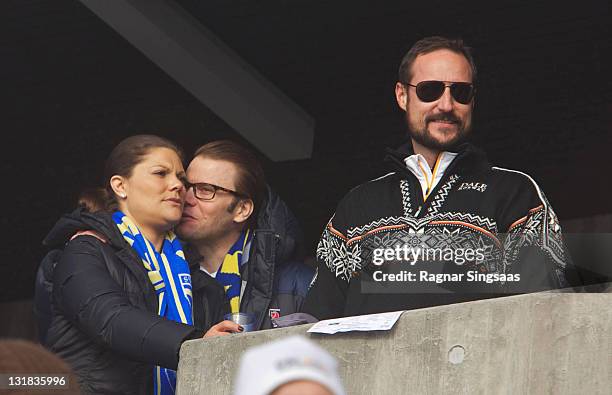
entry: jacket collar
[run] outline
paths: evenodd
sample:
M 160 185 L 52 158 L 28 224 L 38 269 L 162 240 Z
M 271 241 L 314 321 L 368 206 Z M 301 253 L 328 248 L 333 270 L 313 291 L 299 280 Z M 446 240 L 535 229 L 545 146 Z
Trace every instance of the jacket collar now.
M 89 230 L 93 230 L 102 234 L 115 249 L 123 249 L 127 244 L 113 220 L 110 213 L 102 212 L 91 213 L 80 206 L 72 212 L 64 215 L 60 218 L 49 232 L 43 241 L 43 245 L 51 247 L 61 247 L 68 242 L 73 235 L 78 231 Z
M 140 279 L 141 283 L 150 293 L 155 294 L 155 291 L 148 277 L 147 272 L 135 250 L 126 242 L 112 218 L 111 214 L 103 212 L 91 213 L 80 207 L 70 213 L 63 215 L 57 222 L 45 238 L 43 242 L 45 246 L 57 248 L 62 248 L 77 231 L 88 230 L 93 230 L 99 232 L 107 239 L 108 243 L 114 250 L 115 255 L 127 268 L 131 272 Z M 157 298 L 148 298 L 147 303 L 148 307 L 153 311 L 157 311 Z
M 470 143 L 463 143 L 450 150 L 453 152 L 458 152 L 457 156 L 449 168 L 452 167 L 453 171 L 464 173 L 473 173 L 488 169 L 491 167 L 484 152 Z M 390 163 L 394 169 L 399 171 L 404 174 L 412 174 L 407 168 L 404 159 L 409 156 L 415 154 L 410 140 L 396 149 L 387 148 L 386 151 L 385 161 Z

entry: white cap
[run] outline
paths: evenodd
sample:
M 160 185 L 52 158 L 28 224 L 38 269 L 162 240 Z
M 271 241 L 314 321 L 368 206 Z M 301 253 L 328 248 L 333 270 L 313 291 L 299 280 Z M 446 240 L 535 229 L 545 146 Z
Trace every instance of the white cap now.
M 313 342 L 301 336 L 291 336 L 249 349 L 243 354 L 234 387 L 234 395 L 268 395 L 280 386 L 295 380 L 306 380 L 316 382 L 326 387 L 335 395 L 341 395 L 345 394 L 338 370 L 338 364 L 335 358 L 322 348 Z

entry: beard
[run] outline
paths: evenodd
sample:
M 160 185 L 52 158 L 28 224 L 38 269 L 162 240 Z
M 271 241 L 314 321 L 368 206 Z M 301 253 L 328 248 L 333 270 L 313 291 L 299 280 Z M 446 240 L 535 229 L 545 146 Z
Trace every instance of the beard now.
M 470 123 L 466 126 L 463 121 L 452 112 L 442 113 L 426 116 L 424 120 L 424 126 L 421 127 L 410 118 L 410 113 L 406 110 L 406 118 L 409 134 L 411 138 L 421 145 L 430 149 L 441 151 L 448 151 L 465 141 L 471 129 Z M 452 131 L 442 132 L 445 134 L 454 133 L 453 137 L 442 141 L 435 137 L 428 129 L 429 123 L 435 121 L 448 121 L 453 123 L 449 127 L 455 126 L 457 131 Z

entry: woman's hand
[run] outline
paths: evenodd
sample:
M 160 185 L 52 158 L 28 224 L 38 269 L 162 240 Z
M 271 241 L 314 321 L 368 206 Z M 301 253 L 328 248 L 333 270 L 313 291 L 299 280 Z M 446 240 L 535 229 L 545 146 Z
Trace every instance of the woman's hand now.
M 243 331 L 243 327 L 239 325 L 234 322 L 227 320 L 225 320 L 211 327 L 205 334 L 202 338 L 205 338 L 228 335 L 234 333 L 239 333 Z

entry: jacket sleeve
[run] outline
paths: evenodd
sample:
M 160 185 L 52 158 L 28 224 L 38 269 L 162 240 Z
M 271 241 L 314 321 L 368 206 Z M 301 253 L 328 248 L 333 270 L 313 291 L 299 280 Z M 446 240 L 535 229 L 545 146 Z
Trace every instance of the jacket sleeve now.
M 52 321 L 52 309 L 51 305 L 52 289 L 52 278 L 53 268 L 61 256 L 62 251 L 58 249 L 53 249 L 43 259 L 37 271 L 35 283 L 34 296 L 34 307 L 33 305 L 34 314 L 37 320 L 39 340 L 41 344 L 46 344 L 46 336 Z
M 231 312 L 229 301 L 225 294 L 223 287 L 213 278 L 199 270 L 199 265 L 195 265 L 198 267 L 192 267 L 191 273 L 193 289 L 193 311 L 194 325 L 201 327 L 205 332 L 214 325 L 224 320 L 224 315 Z
M 525 175 L 527 177 L 516 190 L 516 195 L 511 199 L 505 226 L 507 230 L 503 246 L 503 264 L 507 273 L 520 274 L 520 280 L 512 285 L 513 291 L 519 293 L 533 292 L 550 289 L 555 289 L 567 287 L 576 283 L 575 272 L 568 252 L 565 246 L 559 221 L 551 205 L 540 188 L 530 177 Z
M 202 333 L 192 326 L 174 322 L 132 305 L 125 290 L 112 278 L 104 262 L 103 247 L 102 242 L 91 236 L 80 236 L 69 242 L 54 272 L 53 302 L 56 310 L 96 342 L 105 345 L 114 351 L 128 358 L 173 369 L 177 369 L 180 346 L 184 340 L 200 337 Z
M 317 267 L 315 275 L 301 310 L 321 320 L 344 316 L 347 292 L 349 283 L 354 271 L 354 260 L 350 249 L 347 245 L 347 238 L 343 232 L 334 227 L 334 222 L 341 213 L 337 212 L 324 229 L 318 245 L 316 254 L 317 262 Z

